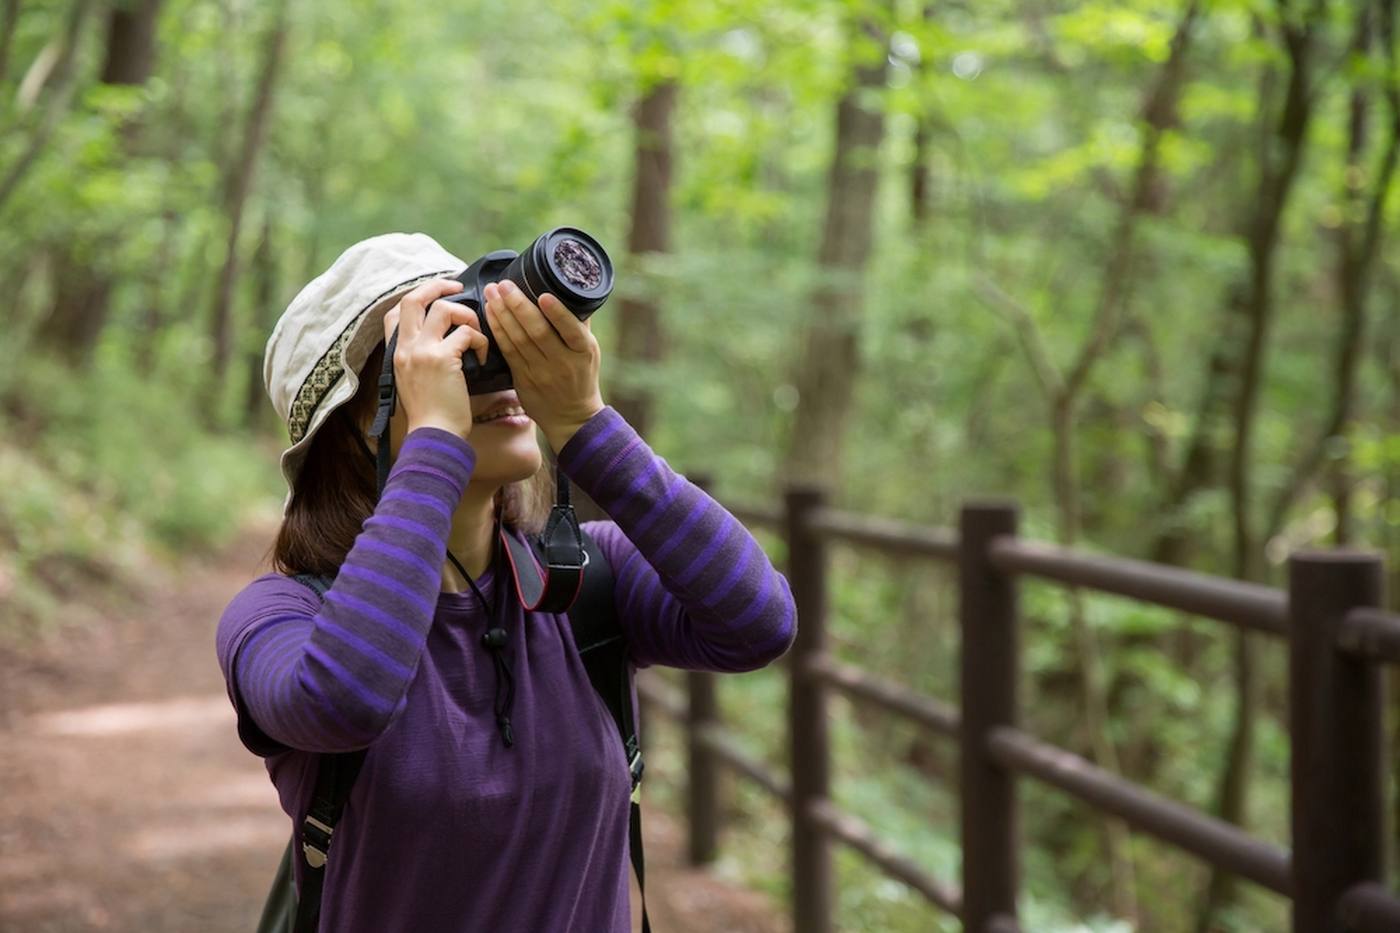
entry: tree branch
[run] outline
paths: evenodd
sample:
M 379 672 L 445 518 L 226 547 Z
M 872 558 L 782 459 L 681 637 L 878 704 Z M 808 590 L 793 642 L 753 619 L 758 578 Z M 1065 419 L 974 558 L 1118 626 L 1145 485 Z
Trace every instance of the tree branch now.
M 1037 381 L 1047 398 L 1051 400 L 1058 399 L 1063 392 L 1063 382 L 1060 373 L 1051 359 L 1042 334 L 1029 310 L 1016 299 L 1005 292 L 988 277 L 980 275 L 974 284 L 974 291 L 995 312 L 1011 325 L 1027 357 Z

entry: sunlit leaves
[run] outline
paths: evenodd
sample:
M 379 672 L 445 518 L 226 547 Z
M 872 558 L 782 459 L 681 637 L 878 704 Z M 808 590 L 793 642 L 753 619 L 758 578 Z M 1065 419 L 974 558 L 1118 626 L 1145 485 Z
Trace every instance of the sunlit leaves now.
M 1048 28 L 1057 41 L 1059 54 L 1066 65 L 1082 65 L 1088 57 L 1128 63 L 1138 60 L 1161 63 L 1167 56 L 1169 43 L 1174 30 L 1171 6 L 1161 3 L 1143 4 L 1121 3 L 1083 3 L 1053 18 Z
M 597 232 L 618 259 L 618 298 L 643 294 L 657 299 L 670 350 L 661 366 L 616 360 L 614 304 L 594 319 L 608 380 L 651 392 L 660 413 L 647 439 L 682 468 L 715 472 L 724 490 L 756 500 L 777 488 L 777 452 L 792 422 L 796 339 L 824 282 L 811 267 L 823 230 L 835 108 L 853 54 L 875 55 L 876 40 L 849 41 L 849 22 L 863 14 L 887 15 L 889 86 L 871 97 L 888 115 L 873 248 L 842 502 L 864 511 L 945 523 L 968 494 L 1010 493 L 1024 503 L 1027 535 L 1053 535 L 1052 446 L 1044 400 L 1013 329 L 977 298 L 976 282 L 989 277 L 1023 304 L 1056 365 L 1069 365 L 1089 330 L 1145 136 L 1142 101 L 1157 79 L 1186 0 L 933 3 L 842 0 L 560 0 L 294 4 L 289 54 L 242 247 L 250 256 L 266 223 L 276 245 L 270 309 L 253 275 L 240 278 L 238 302 L 246 363 L 258 356 L 267 318 L 351 242 L 387 230 L 425 230 L 466 259 L 496 247 L 520 248 L 548 225 L 577 222 Z M 196 433 L 180 410 L 209 351 L 202 317 L 225 237 L 221 183 L 240 135 L 268 7 L 260 3 L 166 0 L 157 73 L 142 91 L 95 88 L 100 33 L 88 33 L 78 95 L 0 223 L 0 269 L 23 321 L 44 319 L 56 255 L 95 264 L 118 277 L 100 357 L 112 399 L 155 423 L 162 453 Z M 1284 57 L 1273 0 L 1205 1 L 1151 192 L 1136 226 L 1123 332 L 1085 387 L 1076 435 L 1087 538 L 1102 548 L 1141 555 L 1152 532 L 1178 521 L 1206 561 L 1223 567 L 1229 497 L 1214 484 L 1169 518 L 1154 512 L 1195 423 L 1212 338 L 1249 258 L 1240 230 L 1255 192 L 1263 141 L 1275 128 Z M 1346 54 L 1354 5 L 1334 1 L 1313 80 L 1317 112 L 1273 273 L 1280 311 L 1270 337 L 1251 477 L 1265 497 L 1282 488 L 1301 442 L 1322 418 L 1337 325 L 1336 242 L 1360 209 L 1345 198 L 1349 179 L 1374 177 L 1382 139 L 1378 118 L 1358 166 L 1347 166 L 1349 93 L 1358 88 L 1379 99 L 1383 59 Z M 1227 723 L 1228 652 L 1212 643 L 1188 671 L 1165 666 L 1177 618 L 1117 603 L 1090 603 L 1090 620 L 1110 638 L 1109 674 L 1129 685 L 1109 727 L 1129 739 L 1151 711 L 1163 788 L 1206 802 L 1219 751 L 1197 736 Z M 54 463 L 75 477 L 105 453 L 117 469 L 85 502 L 165 501 L 140 514 L 177 541 L 216 526 L 200 499 L 239 491 L 234 480 L 198 477 L 204 447 L 155 470 L 111 423 L 114 401 L 83 415 L 84 393 L 53 391 L 51 417 L 73 435 Z M 1391 242 L 1378 267 L 1355 420 L 1328 450 L 1349 453 L 1355 514 L 1369 540 L 1395 542 L 1400 518 L 1393 485 L 1400 456 L 1391 404 L 1398 281 Z M 672 255 L 625 256 L 635 144 L 631 107 L 656 80 L 675 81 Z M 1037 590 L 1028 597 L 1027 674 L 1047 724 L 1074 738 L 1076 707 L 1063 595 Z M 1 111 L 0 168 L 18 158 L 34 117 L 13 112 L 14 86 L 62 22 L 66 2 L 25 2 Z M 26 507 L 0 494 L 0 514 L 31 532 L 72 520 L 74 549 L 89 548 L 107 525 L 86 526 L 52 485 L 34 481 Z M 859 565 L 836 585 L 844 635 L 875 631 L 895 610 L 897 585 L 868 580 Z M 1336 529 L 1327 488 L 1315 483 L 1269 551 L 1275 558 Z M 1079 817 L 1047 824 L 1093 890 L 1102 859 Z M 153 300 L 164 321 L 142 382 L 114 381 L 146 341 L 140 327 Z M 1070 913 L 1055 885 L 1031 891 L 1028 929 L 1050 929 Z M 910 170 L 922 124 L 929 218 L 919 230 L 910 223 Z M 874 883 L 848 900 L 888 918 L 916 916 Z M 849 787 L 852 801 L 873 806 L 886 787 L 875 778 Z M 1284 752 L 1267 733 L 1259 764 L 1269 776 Z M 935 841 L 912 829 L 901 842 L 940 859 Z M 1045 856 L 1028 857 L 1034 881 L 1064 868 Z M 1239 928 L 1269 929 L 1268 914 L 1245 912 Z M 1166 877 L 1169 863 L 1151 854 L 1143 877 Z M 207 458 L 212 470 L 236 470 L 226 449 Z M 1392 193 L 1384 217 L 1393 228 L 1400 198 Z M 781 734 L 772 720 L 755 725 L 765 739 Z M 6 467 L 31 462 L 0 449 Z M 121 126 L 140 125 L 130 149 Z

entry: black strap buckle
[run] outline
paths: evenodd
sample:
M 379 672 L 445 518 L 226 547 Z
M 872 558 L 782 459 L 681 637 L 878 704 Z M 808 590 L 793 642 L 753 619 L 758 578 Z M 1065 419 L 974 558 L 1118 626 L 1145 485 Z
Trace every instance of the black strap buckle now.
M 556 560 L 551 557 L 548 561 L 547 565 L 548 571 L 560 571 L 575 572 L 580 571 L 589 565 L 590 559 L 589 554 L 583 550 L 581 562 L 576 564 L 572 563 L 563 563 Z
M 645 767 L 644 761 L 637 737 L 634 735 L 627 740 L 626 749 L 629 760 L 629 770 L 631 778 L 631 787 L 633 798 L 636 800 Z
M 383 365 L 377 383 L 378 402 L 375 417 L 369 433 L 380 440 L 381 446 L 387 449 L 388 441 L 389 423 L 397 407 L 397 400 L 393 357 L 396 349 L 398 330 L 397 326 L 386 343 Z
M 326 864 L 334 827 L 326 824 L 308 814 L 302 823 L 303 851 L 308 865 L 312 868 L 322 868 Z
M 522 542 L 503 529 L 502 534 L 523 606 L 528 611 L 559 613 L 567 612 L 581 589 L 584 569 L 590 561 L 576 513 L 571 505 L 557 502 L 552 509 L 543 531 L 528 542 Z

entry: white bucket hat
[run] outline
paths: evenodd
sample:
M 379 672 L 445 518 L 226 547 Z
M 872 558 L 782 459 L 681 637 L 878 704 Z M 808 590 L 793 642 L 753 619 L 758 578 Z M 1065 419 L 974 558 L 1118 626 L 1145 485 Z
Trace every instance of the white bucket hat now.
M 281 454 L 280 467 L 289 488 L 283 512 L 290 506 L 294 483 L 314 434 L 334 409 L 356 394 L 360 370 L 375 347 L 384 341 L 382 318 L 407 291 L 428 278 L 457 275 L 468 265 L 425 234 L 390 233 L 363 240 L 346 249 L 327 270 L 309 283 L 294 298 L 276 324 L 265 347 L 263 373 L 265 387 L 280 418 L 287 426 L 291 445 Z

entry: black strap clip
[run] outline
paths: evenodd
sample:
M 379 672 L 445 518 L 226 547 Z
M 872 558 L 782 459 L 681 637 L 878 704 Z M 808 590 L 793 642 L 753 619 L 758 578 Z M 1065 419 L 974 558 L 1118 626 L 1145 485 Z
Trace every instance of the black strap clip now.
M 501 531 L 523 607 L 528 611 L 563 613 L 569 610 L 582 587 L 583 573 L 590 560 L 576 513 L 569 501 L 568 480 L 561 472 L 559 479 L 559 494 L 541 534 L 531 543 L 522 542 L 513 535 Z M 543 568 L 536 556 L 543 559 Z
M 376 414 L 369 433 L 381 441 L 381 446 L 387 446 L 388 430 L 390 420 L 396 409 L 397 403 L 393 357 L 396 349 L 398 331 L 397 326 L 386 343 L 383 365 L 377 383 L 378 400 Z
M 629 770 L 631 778 L 631 790 L 635 800 L 637 795 L 645 768 L 645 763 L 639 745 L 638 737 L 634 734 L 627 739 L 625 748 L 628 756 Z
M 309 813 L 302 823 L 303 852 L 307 863 L 311 868 L 321 868 L 326 864 L 334 827 L 322 822 Z
M 381 373 L 378 382 L 378 400 L 380 406 L 389 406 L 391 416 L 395 407 L 396 398 L 395 391 L 395 378 L 393 373 Z

